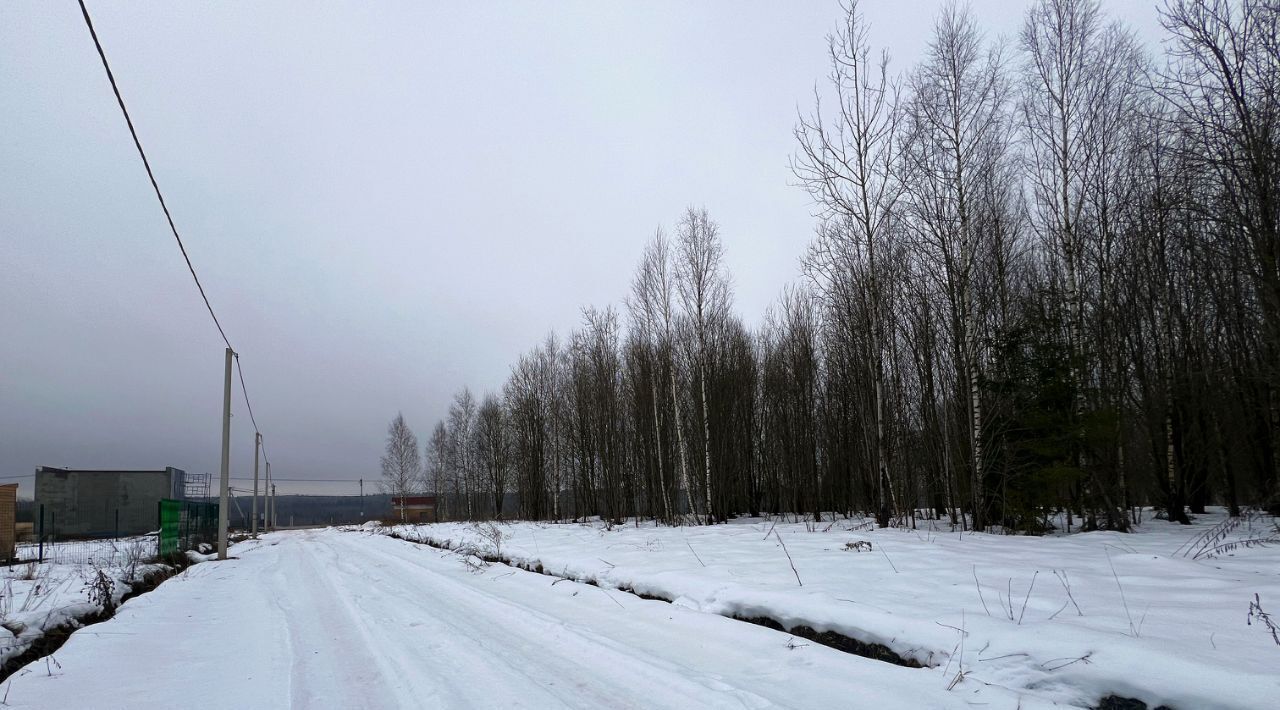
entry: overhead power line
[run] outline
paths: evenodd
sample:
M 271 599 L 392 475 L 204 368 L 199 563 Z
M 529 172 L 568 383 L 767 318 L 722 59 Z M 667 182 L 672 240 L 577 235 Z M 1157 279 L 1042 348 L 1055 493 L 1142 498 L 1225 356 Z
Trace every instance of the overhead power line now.
M 112 71 L 84 0 L 78 0 L 82 14 L 129 130 L 136 149 L 142 161 L 152 187 L 194 282 L 205 305 L 219 333 L 227 347 L 235 354 L 235 363 L 243 395 L 255 433 L 260 433 L 249 398 L 238 353 L 231 344 L 227 335 L 213 308 L 186 249 L 158 183 Z M 262 450 L 264 460 L 268 460 L 264 446 Z
M 239 354 L 235 353 L 235 364 L 244 399 L 255 433 L 260 433 L 253 411 L 245 383 L 243 372 L 240 362 Z M 261 451 L 264 461 L 269 462 L 264 443 L 259 439 L 258 446 Z
M 84 18 L 120 108 L 123 114 L 135 145 L 159 202 L 189 270 L 212 319 L 227 347 L 234 351 L 198 277 L 180 236 L 142 145 L 94 27 L 84 0 L 78 0 Z
M 367 479 L 325 479 L 303 478 L 280 478 L 272 476 L 272 482 L 297 482 L 320 483 L 348 483 L 359 482 Z M 232 476 L 230 480 L 252 480 L 252 477 L 236 477 Z

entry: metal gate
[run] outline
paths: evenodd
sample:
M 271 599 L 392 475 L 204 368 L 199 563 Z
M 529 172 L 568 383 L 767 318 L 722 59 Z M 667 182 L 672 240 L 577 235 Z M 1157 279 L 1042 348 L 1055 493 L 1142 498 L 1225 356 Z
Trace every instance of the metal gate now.
M 158 504 L 160 524 L 158 542 L 158 555 L 163 556 L 196 548 L 201 543 L 214 544 L 217 536 L 218 504 L 170 499 L 161 499 Z

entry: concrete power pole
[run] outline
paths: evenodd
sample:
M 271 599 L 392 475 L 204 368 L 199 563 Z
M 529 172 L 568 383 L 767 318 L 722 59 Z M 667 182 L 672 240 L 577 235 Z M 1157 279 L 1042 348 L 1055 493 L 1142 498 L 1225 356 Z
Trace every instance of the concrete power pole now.
M 218 560 L 225 560 L 227 556 L 228 531 L 229 479 L 229 466 L 232 371 L 234 352 L 228 347 L 225 352 L 225 363 L 221 455 L 217 556 Z
M 258 531 L 258 505 L 259 483 L 259 454 L 262 438 L 260 433 L 255 432 L 255 455 L 253 475 L 252 516 L 251 527 L 251 534 L 256 535 Z
M 266 462 L 266 481 L 263 492 L 264 502 L 264 527 L 267 531 L 271 530 L 273 521 L 271 509 L 271 494 L 272 486 L 270 461 Z
M 361 523 L 365 522 L 364 515 L 364 510 L 363 483 L 363 478 L 359 479 L 360 493 L 360 521 Z
M 272 524 L 273 528 L 278 525 L 278 517 L 277 519 L 278 512 L 276 506 L 276 488 L 275 484 L 271 484 L 271 509 L 272 507 L 271 516 Z

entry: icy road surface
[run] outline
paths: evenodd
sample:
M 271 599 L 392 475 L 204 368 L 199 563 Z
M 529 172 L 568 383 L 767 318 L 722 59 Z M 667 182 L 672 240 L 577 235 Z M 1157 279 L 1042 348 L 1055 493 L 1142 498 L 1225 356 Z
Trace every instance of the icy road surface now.
M 940 675 L 855 657 L 764 628 L 618 592 L 495 565 L 479 573 L 468 571 L 456 555 L 382 536 L 325 530 L 278 533 L 233 547 L 234 561 L 202 563 L 150 593 L 126 603 L 114 619 L 79 631 L 48 661 L 37 661 L 13 676 L 7 690 L 7 706 L 35 708 L 508 708 L 726 708 L 813 707 L 870 708 L 1017 707 L 1020 698 L 1000 688 L 947 692 Z M 1024 709 L 1037 706 L 1033 699 L 1021 698 Z

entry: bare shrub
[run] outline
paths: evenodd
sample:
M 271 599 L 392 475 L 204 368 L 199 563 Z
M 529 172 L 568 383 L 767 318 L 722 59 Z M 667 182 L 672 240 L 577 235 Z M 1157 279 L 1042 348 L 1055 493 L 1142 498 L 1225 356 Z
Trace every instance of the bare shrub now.
M 1066 592 L 1068 600 L 1059 610 L 1049 617 L 1050 621 L 1064 610 L 1069 605 L 1074 605 L 1078 616 L 1085 616 L 1074 598 L 1070 584 L 1069 578 L 1066 570 L 1059 571 L 1055 569 L 1053 573 L 1060 582 Z
M 471 543 L 464 543 L 451 550 L 468 571 L 477 574 L 481 573 L 488 568 L 490 563 L 485 558 L 486 554 L 484 550 Z
M 775 537 L 778 541 L 787 557 L 790 566 L 797 580 L 798 586 L 803 586 L 803 585 L 793 560 L 788 551 L 785 544 L 780 535 L 775 531 Z
M 476 523 L 471 526 L 472 530 L 484 540 L 492 547 L 494 556 L 500 558 L 502 555 L 501 549 L 503 541 L 507 538 L 507 534 L 496 524 L 490 521 L 482 523 Z
M 152 556 L 150 552 L 151 545 L 146 540 L 133 540 L 125 545 L 120 552 L 121 564 L 125 579 L 131 582 L 138 580 L 138 568 L 150 560 Z
M 1242 527 L 1252 533 L 1255 523 L 1261 523 L 1272 516 L 1256 510 L 1249 510 L 1238 516 L 1227 518 L 1211 528 L 1193 537 L 1176 550 L 1175 554 L 1194 559 L 1210 559 L 1242 549 L 1280 544 L 1280 525 L 1272 521 L 1272 527 L 1242 539 L 1232 540 L 1227 539 Z
M 19 573 L 17 579 L 28 581 L 33 581 L 39 578 L 41 570 L 40 564 L 36 561 L 31 561 L 24 564 L 19 567 Z
M 89 602 L 99 607 L 109 616 L 115 608 L 114 592 L 115 588 L 115 582 L 104 570 L 95 567 L 93 571 L 85 585 L 86 594 Z
M 1272 618 L 1270 614 L 1264 611 L 1260 605 L 1260 596 L 1255 592 L 1255 599 L 1250 603 L 1249 612 L 1247 619 L 1247 625 L 1252 626 L 1254 619 L 1258 621 L 1266 628 L 1277 645 L 1280 645 L 1280 626 Z

